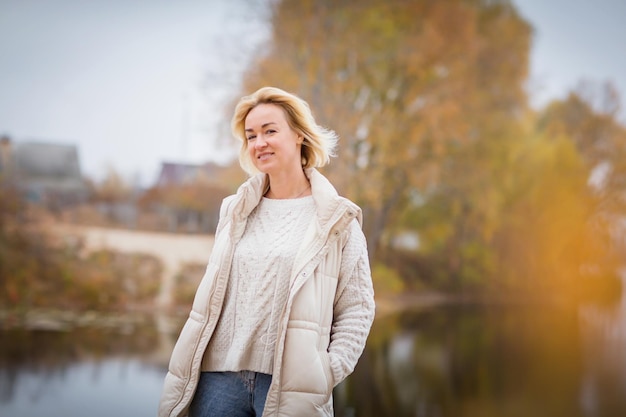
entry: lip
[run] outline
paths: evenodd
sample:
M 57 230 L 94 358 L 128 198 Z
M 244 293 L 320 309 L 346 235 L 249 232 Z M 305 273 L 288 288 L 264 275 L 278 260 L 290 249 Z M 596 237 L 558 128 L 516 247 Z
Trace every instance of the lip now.
M 257 160 L 261 160 L 265 159 L 270 156 L 274 154 L 273 152 L 265 152 L 257 154 L 256 158 Z

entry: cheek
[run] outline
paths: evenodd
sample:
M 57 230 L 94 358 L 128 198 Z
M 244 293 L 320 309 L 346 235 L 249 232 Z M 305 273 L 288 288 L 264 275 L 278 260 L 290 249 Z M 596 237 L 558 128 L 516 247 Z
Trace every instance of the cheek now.
M 249 146 L 249 142 L 246 146 L 245 144 L 245 152 L 254 164 L 255 161 L 254 156 L 254 148 L 253 146 Z

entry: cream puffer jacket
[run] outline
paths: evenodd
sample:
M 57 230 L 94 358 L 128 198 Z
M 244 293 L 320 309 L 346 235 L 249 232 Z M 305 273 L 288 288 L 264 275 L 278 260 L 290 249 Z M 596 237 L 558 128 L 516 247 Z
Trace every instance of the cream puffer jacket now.
M 310 181 L 317 215 L 311 222 L 293 266 L 288 301 L 281 317 L 275 351 L 272 383 L 269 390 L 263 416 L 333 416 L 332 389 L 352 372 L 363 350 L 374 316 L 374 299 L 365 239 L 360 227 L 361 215 L 360 209 L 347 199 L 340 197 L 327 179 L 315 169 L 306 169 L 306 174 Z M 236 194 L 224 200 L 216 233 L 215 242 L 205 274 L 198 288 L 191 311 L 172 353 L 159 408 L 159 417 L 185 416 L 193 398 L 199 377 L 202 357 L 217 323 L 224 299 L 234 248 L 244 231 L 247 217 L 261 200 L 267 179 L 263 173 L 251 178 L 241 186 Z

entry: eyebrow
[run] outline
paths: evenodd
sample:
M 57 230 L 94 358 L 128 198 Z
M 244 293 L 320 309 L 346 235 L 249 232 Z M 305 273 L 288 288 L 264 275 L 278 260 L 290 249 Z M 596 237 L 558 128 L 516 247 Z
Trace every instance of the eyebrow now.
M 275 122 L 267 122 L 262 125 L 261 128 L 264 128 L 272 124 L 277 125 L 277 123 Z M 254 130 L 251 128 L 247 128 L 243 131 L 249 132 Z

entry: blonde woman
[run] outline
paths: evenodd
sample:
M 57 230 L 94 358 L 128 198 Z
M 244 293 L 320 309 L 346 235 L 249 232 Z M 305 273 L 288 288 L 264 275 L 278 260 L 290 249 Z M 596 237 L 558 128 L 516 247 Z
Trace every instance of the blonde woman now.
M 332 390 L 352 372 L 364 348 L 373 319 L 375 306 L 365 238 L 361 230 L 361 211 L 358 206 L 339 195 L 329 181 L 314 168 L 327 165 L 338 141 L 335 133 L 318 125 L 305 101 L 278 88 L 265 87 L 238 101 L 232 121 L 233 134 L 241 141 L 240 164 L 252 176 L 223 202 L 213 248 L 205 274 L 198 288 L 191 312 L 172 354 L 159 409 L 159 416 L 333 416 Z

